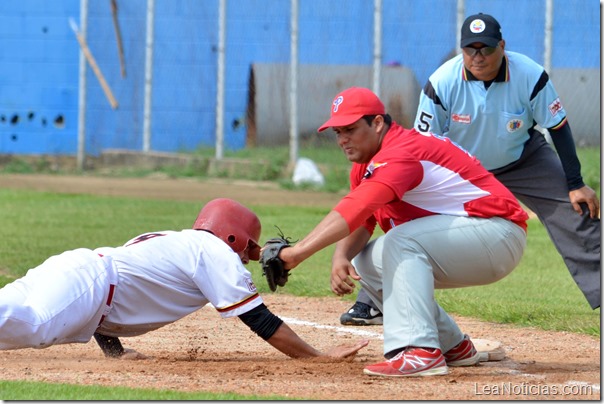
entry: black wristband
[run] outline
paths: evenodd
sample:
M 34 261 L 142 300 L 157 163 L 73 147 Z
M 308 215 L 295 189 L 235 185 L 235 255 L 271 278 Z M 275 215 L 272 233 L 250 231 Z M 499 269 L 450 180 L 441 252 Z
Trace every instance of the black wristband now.
M 283 322 L 280 318 L 272 313 L 264 304 L 260 304 L 260 305 L 246 313 L 239 316 L 239 317 L 249 328 L 263 339 L 268 340 L 277 330 Z

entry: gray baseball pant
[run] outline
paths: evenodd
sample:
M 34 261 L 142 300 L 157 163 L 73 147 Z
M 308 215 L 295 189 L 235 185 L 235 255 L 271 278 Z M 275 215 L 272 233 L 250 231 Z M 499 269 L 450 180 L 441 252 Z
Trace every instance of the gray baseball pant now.
M 551 240 L 562 257 L 572 277 L 593 309 L 600 307 L 601 299 L 600 277 L 601 269 L 601 227 L 599 218 L 591 219 L 586 204 L 582 215 L 576 214 L 569 200 L 566 178 L 559 158 L 542 134 L 536 132 L 526 144 L 522 155 L 519 160 L 505 167 L 493 171 L 497 179 L 505 185 L 525 206 L 536 214 L 545 227 Z
M 454 288 L 489 284 L 498 281 L 510 273 L 520 261 L 526 244 L 526 234 L 522 228 L 507 220 L 500 218 L 485 219 L 442 215 L 435 215 L 414 220 L 398 226 L 369 243 L 353 260 L 353 264 L 362 278 L 359 282 L 384 315 L 384 355 L 388 358 L 394 356 L 400 349 L 408 346 L 440 348 L 445 353 L 463 339 L 463 334 L 456 323 L 436 302 L 434 296 L 434 288 Z

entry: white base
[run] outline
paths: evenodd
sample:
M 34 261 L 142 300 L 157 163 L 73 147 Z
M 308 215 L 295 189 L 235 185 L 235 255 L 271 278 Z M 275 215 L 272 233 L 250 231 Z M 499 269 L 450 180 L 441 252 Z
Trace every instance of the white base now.
M 494 361 L 500 361 L 504 359 L 506 355 L 505 350 L 502 345 L 501 342 L 492 340 L 480 339 L 472 339 L 472 343 L 473 342 L 477 350 L 481 354 L 480 360 L 481 362 Z

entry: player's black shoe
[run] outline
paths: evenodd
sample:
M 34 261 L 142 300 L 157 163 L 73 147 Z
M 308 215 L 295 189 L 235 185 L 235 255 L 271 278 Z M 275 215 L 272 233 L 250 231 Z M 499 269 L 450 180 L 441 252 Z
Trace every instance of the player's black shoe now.
M 367 325 L 383 325 L 383 314 L 369 305 L 361 302 L 356 302 L 347 312 L 341 315 L 340 319 L 341 325 L 354 325 L 358 326 Z

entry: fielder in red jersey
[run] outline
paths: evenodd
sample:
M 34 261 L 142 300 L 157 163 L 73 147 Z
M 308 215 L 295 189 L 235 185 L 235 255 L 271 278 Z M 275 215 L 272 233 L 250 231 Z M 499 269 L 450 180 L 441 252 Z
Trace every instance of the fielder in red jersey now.
M 357 280 L 384 316 L 384 354 L 386 361 L 365 367 L 364 374 L 393 377 L 438 375 L 447 374 L 450 366 L 469 366 L 477 364 L 481 358 L 469 336 L 463 333 L 455 322 L 435 301 L 433 289 L 486 285 L 502 279 L 518 265 L 526 244 L 526 222 L 528 216 L 511 193 L 470 154 L 447 139 L 428 133 L 405 129 L 392 121 L 378 97 L 368 89 L 352 87 L 334 97 L 330 118 L 319 130 L 333 128 L 339 146 L 353 164 L 350 177 L 352 189 L 311 232 L 294 246 L 282 250 L 279 256 L 290 270 L 319 250 L 336 242 L 332 263 L 331 288 L 339 296 L 353 292 Z M 377 222 L 386 234 L 370 240 Z
M 397 200 L 389 203 L 378 209 L 368 219 L 367 228 L 371 233 L 376 219 L 384 233 L 398 225 L 414 219 L 436 214 L 483 217 L 502 217 L 512 221 L 526 230 L 527 214 L 518 204 L 512 193 L 483 168 L 478 160 L 446 138 L 429 133 L 418 132 L 414 129 L 406 129 L 393 122 L 385 136 L 380 150 L 369 163 L 362 164 L 354 163 L 350 175 L 351 189 L 356 190 L 360 185 L 374 182 L 384 185 L 396 195 Z M 344 217 L 350 216 L 351 222 L 355 216 L 354 212 L 359 206 L 368 205 L 375 196 L 361 190 L 346 196 L 336 208 Z M 388 198 L 392 196 L 391 192 L 384 191 Z

